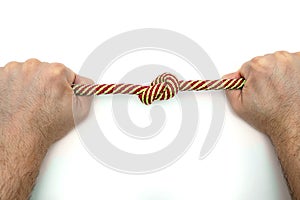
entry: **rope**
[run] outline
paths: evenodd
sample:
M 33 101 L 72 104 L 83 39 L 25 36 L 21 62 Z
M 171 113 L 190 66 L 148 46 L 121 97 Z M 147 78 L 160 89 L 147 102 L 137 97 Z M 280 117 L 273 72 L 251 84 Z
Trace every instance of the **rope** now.
M 242 78 L 236 79 L 230 79 L 208 80 L 187 80 L 189 81 L 178 80 L 174 75 L 167 73 L 163 73 L 156 78 L 149 86 L 137 85 L 120 83 L 122 84 L 73 84 L 72 87 L 75 95 L 84 96 L 98 95 L 117 94 L 134 94 L 138 96 L 142 103 L 147 105 L 151 104 L 154 100 L 167 100 L 173 97 L 180 91 L 189 91 L 212 90 L 222 90 L 220 89 L 228 90 L 241 89 L 244 85 L 246 80 Z

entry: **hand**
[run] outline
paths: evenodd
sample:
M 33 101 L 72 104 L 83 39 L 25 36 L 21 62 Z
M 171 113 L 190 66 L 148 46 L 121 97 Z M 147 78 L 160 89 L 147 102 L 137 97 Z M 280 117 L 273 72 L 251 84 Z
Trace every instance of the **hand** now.
M 237 114 L 255 128 L 273 138 L 279 137 L 277 129 L 283 129 L 295 127 L 299 123 L 300 117 L 300 53 L 290 53 L 281 51 L 273 54 L 268 54 L 264 56 L 256 57 L 242 65 L 239 71 L 225 76 L 225 78 L 238 78 L 243 77 L 247 80 L 242 90 L 230 91 L 227 92 L 227 96 L 232 107 Z
M 300 199 L 300 109 L 300 53 L 276 52 L 276 53 L 254 58 L 250 61 L 245 63 L 238 72 L 226 75 L 224 78 L 238 78 L 243 77 L 247 80 L 242 90 L 227 91 L 227 96 L 234 111 L 247 122 L 260 131 L 268 135 L 274 145 L 290 189 L 290 192 L 293 199 Z
M 74 103 L 74 111 L 81 121 L 88 114 L 91 101 L 91 97 L 74 97 L 71 85 L 73 83 L 92 83 L 92 81 L 86 78 L 80 77 L 62 64 L 56 63 L 51 64 L 39 61 L 35 59 L 30 59 L 23 63 L 13 62 L 9 63 L 0 69 L 0 119 L 0 128 L 7 131 L 15 142 L 19 141 L 34 140 L 44 141 L 48 145 L 63 137 L 66 133 L 74 127 L 72 107 L 72 96 Z M 12 129 L 15 134 L 12 134 Z
M 28 199 L 38 173 L 42 160 L 51 144 L 64 136 L 68 131 L 74 127 L 73 113 L 77 123 L 84 119 L 88 114 L 91 102 L 91 97 L 78 97 L 73 95 L 71 84 L 86 83 L 92 83 L 92 81 L 86 78 L 80 77 L 62 64 L 56 63 L 51 64 L 42 62 L 35 59 L 30 59 L 23 63 L 13 62 L 9 63 L 0 69 L 0 164 L 0 199 L 16 199 L 14 200 Z

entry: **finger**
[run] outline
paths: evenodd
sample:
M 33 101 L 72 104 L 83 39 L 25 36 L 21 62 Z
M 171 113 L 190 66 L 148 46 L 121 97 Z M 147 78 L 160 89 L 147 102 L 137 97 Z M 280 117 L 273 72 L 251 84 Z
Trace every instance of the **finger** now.
M 75 123 L 75 124 L 80 122 L 88 116 L 92 102 L 93 98 L 93 96 L 78 96 L 74 95 L 73 98 L 73 112 Z M 78 75 L 76 75 L 74 80 L 73 84 L 93 84 L 94 82 L 94 81 L 88 78 Z
M 241 109 L 241 98 L 242 90 L 225 90 L 227 98 L 228 99 L 230 104 L 235 112 L 239 112 Z M 241 78 L 241 75 L 239 71 L 237 72 L 231 73 L 223 76 L 222 78 L 227 79 L 232 79 Z
M 235 72 L 227 74 L 222 77 L 224 79 L 237 79 L 241 78 L 241 74 L 238 72 L 240 71 L 236 72 Z
M 73 84 L 92 84 L 95 82 L 93 80 L 86 77 L 81 76 L 77 74 L 74 80 Z

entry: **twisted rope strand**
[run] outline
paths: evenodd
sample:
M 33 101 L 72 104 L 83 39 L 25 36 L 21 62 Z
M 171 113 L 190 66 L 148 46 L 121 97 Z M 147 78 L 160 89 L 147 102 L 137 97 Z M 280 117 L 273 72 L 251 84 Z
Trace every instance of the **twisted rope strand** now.
M 246 80 L 242 78 L 236 79 L 230 79 L 208 80 L 190 80 L 186 81 L 182 80 L 178 80 L 175 76 L 169 73 L 163 73 L 154 79 L 149 86 L 138 85 L 121 83 L 122 84 L 76 84 L 72 85 L 73 90 L 75 95 L 84 96 L 96 95 L 119 94 L 133 94 L 138 96 L 142 103 L 147 105 L 151 104 L 154 100 L 167 100 L 174 97 L 179 91 L 189 91 L 212 90 L 231 90 L 240 89 L 245 85 Z

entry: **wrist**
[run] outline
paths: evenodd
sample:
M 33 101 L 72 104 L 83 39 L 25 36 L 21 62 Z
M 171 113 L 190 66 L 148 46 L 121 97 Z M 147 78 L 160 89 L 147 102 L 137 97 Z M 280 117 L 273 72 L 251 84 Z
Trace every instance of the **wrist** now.
M 270 114 L 269 116 L 265 116 L 266 118 L 265 122 L 262 124 L 263 130 L 264 128 L 263 132 L 267 134 L 273 142 L 281 142 L 296 134 L 300 128 L 299 123 L 300 125 L 300 116 L 293 110 L 299 110 L 300 108 L 292 108 L 292 106 L 288 109 L 279 109 L 274 113 Z
M 272 142 L 276 149 L 279 148 L 283 149 L 284 148 L 285 148 L 287 144 L 295 142 L 295 140 L 299 140 L 300 132 L 300 127 L 298 123 L 300 123 L 300 119 L 296 119 L 296 118 L 291 117 L 287 120 L 282 120 L 281 122 L 277 122 L 277 126 L 271 130 L 267 131 L 267 136 L 268 134 Z

